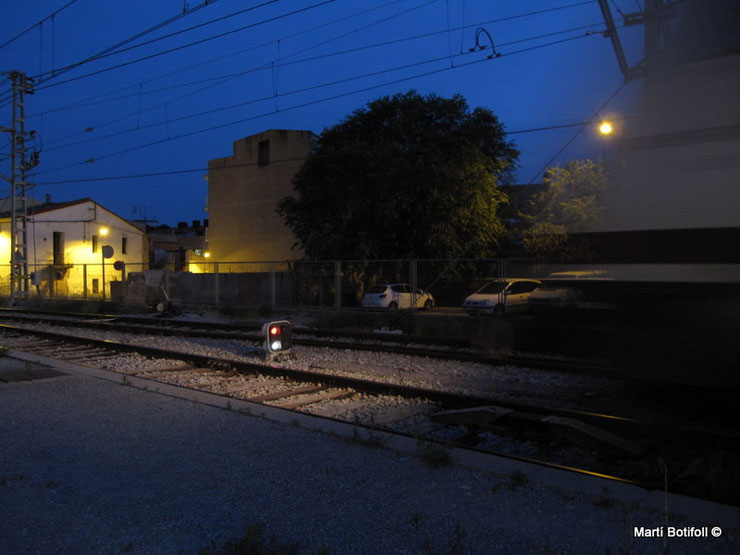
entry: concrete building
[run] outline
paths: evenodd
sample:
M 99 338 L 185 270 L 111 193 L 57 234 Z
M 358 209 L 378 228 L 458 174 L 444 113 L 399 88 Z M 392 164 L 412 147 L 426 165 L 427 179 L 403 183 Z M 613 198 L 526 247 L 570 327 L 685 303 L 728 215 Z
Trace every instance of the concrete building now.
M 269 130 L 234 142 L 232 156 L 209 161 L 208 188 L 208 199 L 209 225 L 207 238 L 212 260 L 220 262 L 281 261 L 300 257 L 302 253 L 292 248 L 296 238 L 276 211 L 278 201 L 293 193 L 292 180 L 308 154 L 313 138 L 312 132 L 297 130 Z
M 148 238 L 144 232 L 89 198 L 67 202 L 53 203 L 47 196 L 47 202 L 29 207 L 27 224 L 28 242 L 28 272 L 33 276 L 29 281 L 29 294 L 47 296 L 102 297 L 105 290 L 106 298 L 110 298 L 110 282 L 123 279 L 124 272 L 113 268 L 116 261 L 125 262 L 127 272 L 140 271 L 148 265 Z M 10 212 L 0 213 L 0 294 L 10 294 Z M 113 256 L 105 261 L 103 272 L 103 246 L 112 246 Z

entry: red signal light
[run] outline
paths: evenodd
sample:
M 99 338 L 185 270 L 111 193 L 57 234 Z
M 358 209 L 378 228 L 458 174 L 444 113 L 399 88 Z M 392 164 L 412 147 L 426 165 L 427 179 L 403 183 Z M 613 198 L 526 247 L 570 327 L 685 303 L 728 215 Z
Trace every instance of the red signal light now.
M 270 333 L 271 335 L 275 335 L 279 334 L 280 330 L 280 328 L 276 326 L 272 326 L 270 329 Z

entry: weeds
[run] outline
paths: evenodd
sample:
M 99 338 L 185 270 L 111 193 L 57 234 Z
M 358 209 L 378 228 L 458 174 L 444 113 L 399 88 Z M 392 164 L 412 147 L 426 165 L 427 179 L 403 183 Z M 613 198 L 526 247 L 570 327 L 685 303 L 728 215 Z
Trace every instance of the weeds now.
M 429 537 L 425 536 L 422 540 L 420 546 L 421 552 L 430 555 L 439 555 L 443 554 L 460 555 L 464 554 L 464 540 L 465 534 L 462 526 L 459 522 L 455 522 L 454 528 L 451 536 L 447 542 L 444 549 L 436 549 Z M 418 536 L 421 532 L 423 518 L 420 514 L 416 513 L 411 520 L 416 535 Z
M 301 547 L 297 544 L 288 544 L 282 543 L 272 534 L 266 539 L 263 526 L 259 524 L 248 524 L 245 528 L 244 535 L 239 540 L 227 541 L 221 549 L 213 547 L 201 549 L 198 555 L 298 555 Z
M 507 485 L 510 490 L 514 491 L 524 486 L 529 483 L 529 479 L 526 474 L 520 471 L 513 471 L 509 476 L 507 481 Z
M 440 468 L 452 465 L 451 447 L 447 445 L 443 445 L 438 443 L 429 441 L 421 438 L 417 438 L 416 446 L 417 454 L 426 465 L 431 468 Z
M 615 505 L 615 501 L 609 497 L 609 492 L 608 488 L 604 487 L 603 490 L 603 495 L 597 499 L 591 502 L 596 507 L 605 509 L 613 507 Z

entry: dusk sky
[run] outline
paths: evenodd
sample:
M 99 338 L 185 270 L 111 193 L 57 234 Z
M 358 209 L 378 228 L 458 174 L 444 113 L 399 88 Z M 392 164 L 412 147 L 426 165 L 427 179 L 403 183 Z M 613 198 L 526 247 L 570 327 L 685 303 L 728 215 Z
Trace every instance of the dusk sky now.
M 36 79 L 36 93 L 26 96 L 27 129 L 39 132 L 33 145 L 40 150 L 40 164 L 32 170 L 30 195 L 41 200 L 49 193 L 56 202 L 90 197 L 125 218 L 147 218 L 171 225 L 205 217 L 207 160 L 232 155 L 232 141 L 272 128 L 310 130 L 317 134 L 375 98 L 416 89 L 420 94 L 464 95 L 471 108 L 484 105 L 497 115 L 521 151 L 518 183 L 538 181 L 547 162 L 598 156 L 607 148 L 593 126 L 588 126 L 565 148 L 582 123 L 595 116 L 629 117 L 640 82 L 625 86 L 609 39 L 601 34 L 605 27 L 598 1 L 448 0 L 250 0 L 94 2 L 90 0 L 4 0 L 0 26 L 0 71 L 19 70 Z M 642 0 L 609 0 L 631 66 L 642 57 L 642 26 L 622 27 L 622 14 L 641 10 Z M 0 94 L 0 126 L 11 127 L 10 82 L 4 74 Z M 9 134 L 0 137 L 0 174 L 9 175 Z M 9 195 L 9 185 L 2 181 L 1 196 Z M 470 52 L 477 41 L 487 49 Z

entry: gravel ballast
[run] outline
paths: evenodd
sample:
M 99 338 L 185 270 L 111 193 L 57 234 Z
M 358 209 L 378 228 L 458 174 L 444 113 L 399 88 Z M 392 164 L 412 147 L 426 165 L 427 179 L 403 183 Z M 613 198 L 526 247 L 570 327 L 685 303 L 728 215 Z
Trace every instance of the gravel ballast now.
M 193 553 L 240 537 L 246 525 L 258 525 L 285 544 L 299 544 L 302 553 L 476 553 L 598 553 L 626 551 L 660 553 L 666 544 L 671 553 L 727 553 L 740 551 L 738 529 L 725 529 L 720 538 L 633 538 L 634 527 L 656 528 L 665 525 L 666 515 L 611 499 L 608 494 L 593 496 L 543 484 L 527 472 L 493 473 L 455 465 L 431 468 L 417 455 L 369 445 L 244 413 L 229 411 L 79 374 L 25 382 L 0 383 L 0 544 L 3 553 Z M 717 525 L 700 514 L 683 519 L 670 515 L 668 525 L 679 528 Z M 0 367 L 17 366 L 19 361 L 3 358 Z

